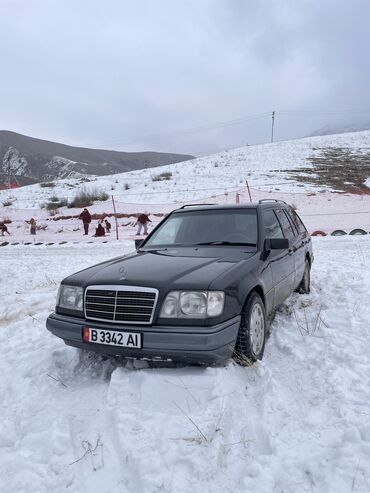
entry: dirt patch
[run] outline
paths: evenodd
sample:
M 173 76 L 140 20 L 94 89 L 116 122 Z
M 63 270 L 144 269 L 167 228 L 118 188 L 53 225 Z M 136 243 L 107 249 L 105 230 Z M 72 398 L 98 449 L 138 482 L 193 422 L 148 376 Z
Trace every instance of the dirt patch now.
M 329 188 L 333 190 L 358 194 L 370 194 L 370 189 L 365 183 L 370 176 L 370 147 L 368 152 L 363 152 L 360 150 L 337 147 L 317 149 L 316 147 L 315 151 L 320 151 L 314 155 L 307 159 L 311 163 L 311 167 L 282 171 L 289 174 L 289 179 L 302 183 L 314 185 L 318 187 Z

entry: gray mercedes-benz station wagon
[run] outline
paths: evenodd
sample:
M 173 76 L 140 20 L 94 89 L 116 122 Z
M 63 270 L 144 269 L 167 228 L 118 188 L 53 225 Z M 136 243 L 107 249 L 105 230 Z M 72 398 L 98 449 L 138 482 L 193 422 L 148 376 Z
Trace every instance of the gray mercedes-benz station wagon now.
M 241 205 L 189 205 L 173 211 L 158 225 L 133 253 L 104 262 L 81 271 L 63 280 L 60 287 L 55 312 L 47 318 L 47 329 L 70 345 L 103 353 L 143 359 L 209 363 L 221 361 L 235 355 L 245 357 L 253 361 L 262 358 L 269 326 L 269 320 L 278 306 L 294 291 L 308 293 L 310 289 L 310 271 L 313 260 L 311 238 L 298 215 L 290 206 L 281 201 L 264 200 L 257 204 Z

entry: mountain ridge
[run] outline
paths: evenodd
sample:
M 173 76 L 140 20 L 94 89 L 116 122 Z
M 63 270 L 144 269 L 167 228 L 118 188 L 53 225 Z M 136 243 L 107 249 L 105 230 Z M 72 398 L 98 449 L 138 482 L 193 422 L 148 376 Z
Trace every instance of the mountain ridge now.
M 4 184 L 8 179 L 9 173 L 12 180 L 21 185 L 62 178 L 77 178 L 89 175 L 96 175 L 101 176 L 131 171 L 191 160 L 195 156 L 171 153 L 162 153 L 149 151 L 141 152 L 126 152 L 102 149 L 97 149 L 82 147 L 77 147 L 28 136 L 7 130 L 0 130 L 0 183 Z

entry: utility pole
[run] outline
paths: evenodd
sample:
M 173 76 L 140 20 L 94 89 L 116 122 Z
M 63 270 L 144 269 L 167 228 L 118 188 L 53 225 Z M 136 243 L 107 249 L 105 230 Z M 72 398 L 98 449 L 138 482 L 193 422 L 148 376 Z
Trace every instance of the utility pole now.
M 273 142 L 274 136 L 274 129 L 275 115 L 275 111 L 272 111 L 272 119 L 271 136 L 271 143 Z
M 246 181 L 246 184 L 249 197 L 250 203 L 252 203 L 252 198 L 250 189 L 248 181 Z
M 118 241 L 119 237 L 118 228 L 117 213 L 115 205 L 115 203 L 113 195 L 112 196 L 112 201 L 114 213 L 115 220 L 116 232 L 116 238 Z

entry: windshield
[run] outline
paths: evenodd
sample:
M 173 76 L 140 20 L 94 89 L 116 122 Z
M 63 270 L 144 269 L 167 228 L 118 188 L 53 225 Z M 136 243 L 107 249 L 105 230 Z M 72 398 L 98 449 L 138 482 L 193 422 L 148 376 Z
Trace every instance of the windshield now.
M 224 210 L 220 209 L 218 210 L 190 211 L 172 214 L 152 235 L 145 244 L 145 247 L 162 246 L 179 246 L 204 245 L 210 244 L 219 245 L 227 244 L 256 246 L 257 240 L 257 220 L 256 209 L 237 209 Z

